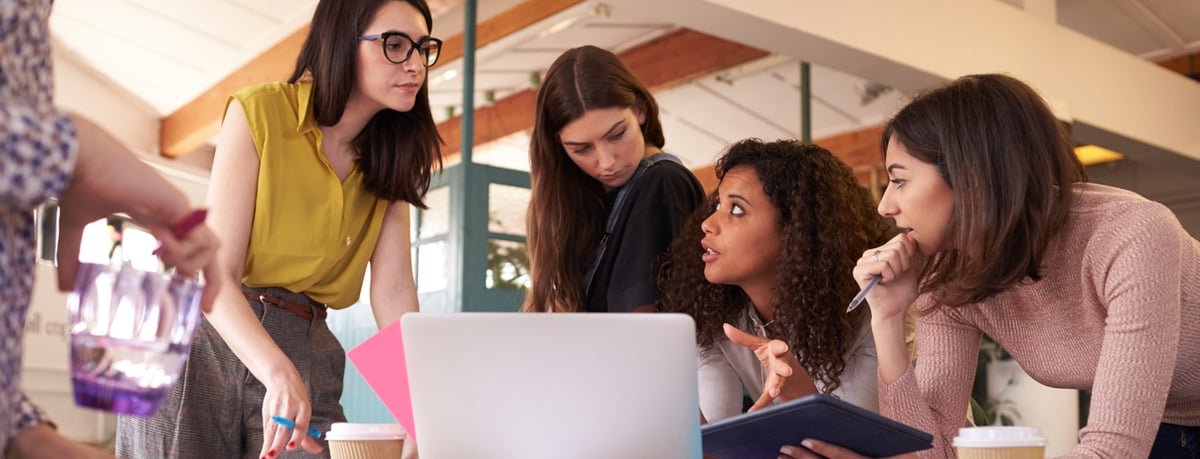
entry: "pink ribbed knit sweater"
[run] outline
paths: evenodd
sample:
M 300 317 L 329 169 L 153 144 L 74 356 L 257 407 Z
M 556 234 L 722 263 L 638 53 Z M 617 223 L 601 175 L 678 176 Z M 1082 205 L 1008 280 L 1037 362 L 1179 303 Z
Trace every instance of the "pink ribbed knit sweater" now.
M 890 386 L 880 382 L 881 413 L 935 434 L 935 449 L 923 452 L 921 457 L 955 457 L 950 443 L 962 423 L 975 368 L 981 332 L 994 337 L 1035 380 L 1052 387 L 1093 390 L 1088 423 L 1080 433 L 1080 442 L 1066 457 L 1147 457 L 1161 421 L 1200 427 L 1200 242 L 1188 235 L 1168 208 L 1130 192 L 1096 184 L 1078 184 L 1068 223 L 1050 243 L 1042 263 L 1040 282 L 1021 284 L 980 303 L 940 311 L 918 319 L 918 362 Z M 917 300 L 925 307 L 930 299 L 925 294 Z

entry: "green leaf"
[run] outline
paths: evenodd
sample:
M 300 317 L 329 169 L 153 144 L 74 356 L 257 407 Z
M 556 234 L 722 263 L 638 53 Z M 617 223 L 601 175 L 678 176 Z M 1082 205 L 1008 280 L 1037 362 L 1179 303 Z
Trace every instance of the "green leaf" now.
M 993 418 L 984 407 L 980 405 L 974 397 L 969 398 L 970 408 L 975 425 L 980 426 L 991 425 Z

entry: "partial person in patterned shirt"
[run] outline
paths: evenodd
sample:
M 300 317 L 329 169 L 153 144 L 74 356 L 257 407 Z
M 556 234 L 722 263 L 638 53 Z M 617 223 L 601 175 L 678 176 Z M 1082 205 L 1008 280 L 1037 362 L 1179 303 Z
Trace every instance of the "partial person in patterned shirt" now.
M 158 256 L 185 274 L 204 268 L 209 282 L 204 296 L 206 309 L 221 277 L 210 270 L 218 242 L 212 231 L 202 224 L 180 240 L 172 235 L 168 228 L 192 211 L 185 196 L 99 126 L 54 107 L 48 21 L 52 0 L 0 0 L 0 456 L 8 458 L 83 458 L 112 456 L 73 442 L 58 434 L 42 410 L 30 402 L 19 386 L 23 333 L 35 268 L 35 231 L 32 210 L 49 198 L 59 196 L 58 277 L 60 289 L 73 285 L 83 227 L 90 222 L 121 211 L 131 216 L 163 243 Z

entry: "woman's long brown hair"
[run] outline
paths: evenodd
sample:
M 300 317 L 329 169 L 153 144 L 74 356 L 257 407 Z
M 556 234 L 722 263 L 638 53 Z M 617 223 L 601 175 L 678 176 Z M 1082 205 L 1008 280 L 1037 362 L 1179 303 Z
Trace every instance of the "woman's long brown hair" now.
M 886 241 L 891 229 L 877 213 L 867 190 L 858 184 L 851 170 L 824 148 L 788 140 L 766 143 L 752 138 L 733 145 L 716 163 L 715 171 L 719 179 L 736 167 L 749 167 L 756 173 L 771 204 L 778 210 L 782 250 L 777 256 L 778 287 L 773 300 L 775 315 L 767 334 L 786 342 L 811 377 L 822 382 L 824 392 L 830 393 L 840 386 L 840 378 L 867 308 L 845 314 L 846 305 L 859 289 L 850 273 L 863 252 Z M 707 351 L 726 339 L 721 326 L 725 323 L 735 324 L 752 305 L 741 287 L 708 283 L 704 276 L 701 222 L 715 211 L 712 203 L 694 212 L 673 244 L 660 271 L 659 285 L 663 293 L 658 310 L 691 314 L 696 324 L 698 345 Z
M 886 125 L 881 140 L 881 150 L 886 155 L 887 144 L 893 136 L 917 159 L 937 166 L 953 195 L 954 202 L 945 237 L 953 248 L 934 255 L 923 271 L 921 293 L 932 292 L 935 305 L 958 306 L 981 301 L 1025 280 L 1036 281 L 1048 241 L 1065 223 L 1072 198 L 1072 183 L 1087 181 L 1085 170 L 1073 151 L 1073 143 L 1063 123 L 1059 121 L 1041 97 L 1028 85 L 1007 75 L 987 74 L 962 77 L 947 85 L 918 96 Z
M 585 301 L 584 268 L 598 245 L 605 223 L 604 190 L 599 182 L 582 171 L 568 158 L 559 136 L 564 126 L 581 117 L 589 110 L 619 107 L 644 110 L 646 122 L 640 127 L 646 143 L 661 148 L 665 143 L 658 115 L 658 107 L 650 93 L 619 58 L 611 52 L 592 46 L 570 49 L 555 61 L 547 72 L 537 97 L 530 151 L 531 181 L 531 199 L 527 214 L 528 244 L 531 260 L 531 284 L 521 311 L 542 312 L 567 312 L 583 310 Z
M 380 110 L 367 124 L 353 141 L 357 150 L 356 165 L 362 171 L 364 188 L 389 201 L 401 200 L 423 209 L 427 208 L 422 199 L 429 187 L 433 169 L 442 167 L 441 139 L 434 122 L 428 97 L 428 77 L 422 84 L 411 110 L 404 112 L 387 109 Z M 289 83 L 295 83 L 308 76 L 313 79 L 312 106 L 314 118 L 320 125 L 333 126 L 340 120 L 356 80 L 356 59 L 359 42 L 357 38 L 368 25 L 381 5 L 388 1 L 402 1 L 413 6 L 422 14 L 428 28 L 432 34 L 432 15 L 425 0 L 322 0 L 317 5 L 310 28 Z

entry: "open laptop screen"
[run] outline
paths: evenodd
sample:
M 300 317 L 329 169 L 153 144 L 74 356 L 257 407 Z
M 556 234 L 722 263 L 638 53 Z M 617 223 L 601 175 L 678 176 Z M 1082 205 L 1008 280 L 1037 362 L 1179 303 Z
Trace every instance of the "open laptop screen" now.
M 694 324 L 689 316 L 678 314 L 617 314 L 421 313 L 405 315 L 401 321 L 415 423 L 420 433 L 418 444 L 421 457 L 571 458 L 697 458 L 701 456 Z

